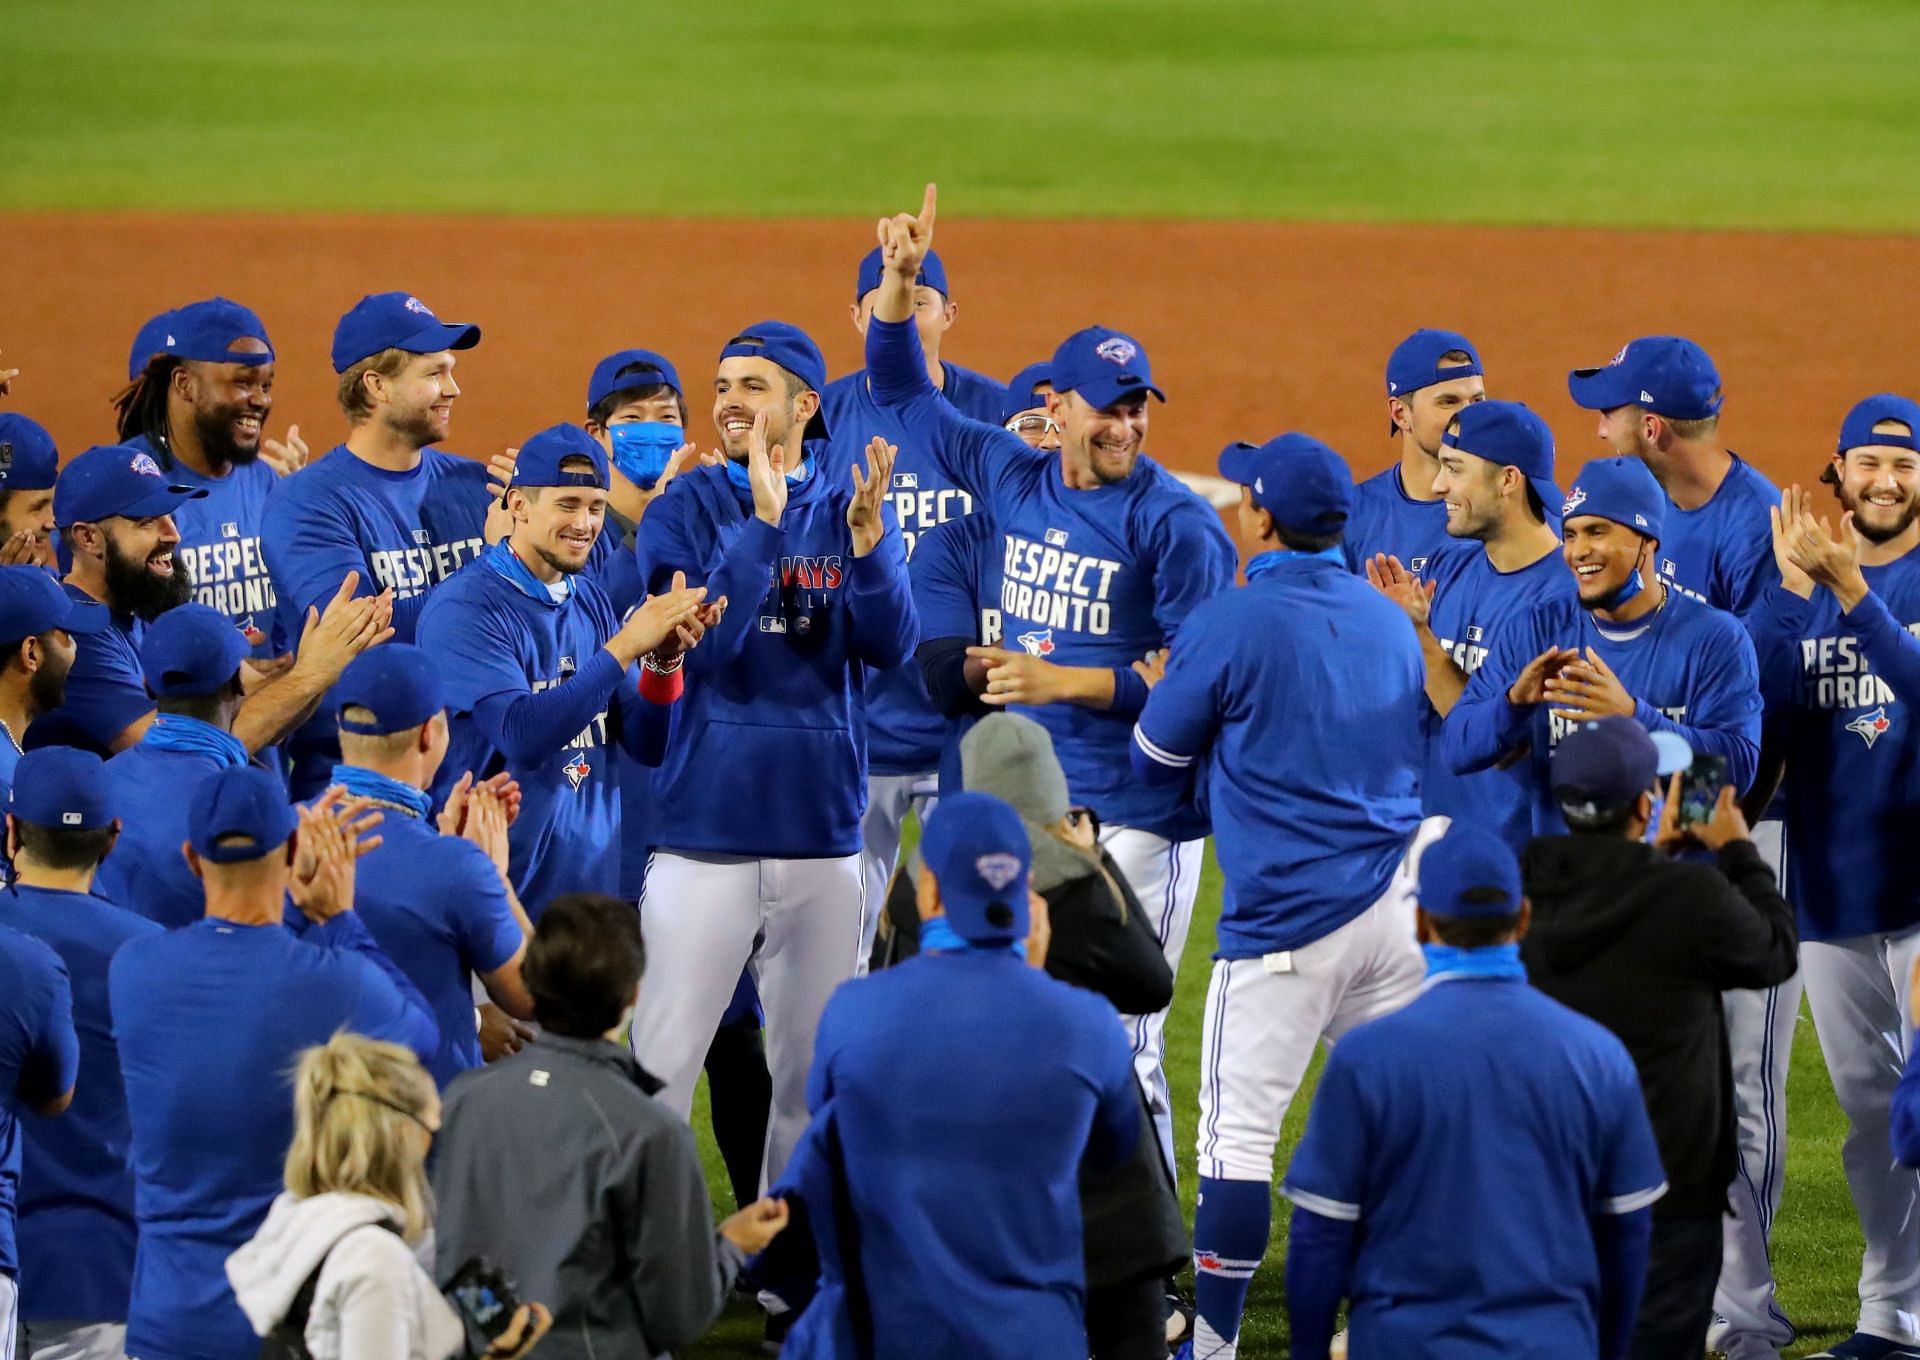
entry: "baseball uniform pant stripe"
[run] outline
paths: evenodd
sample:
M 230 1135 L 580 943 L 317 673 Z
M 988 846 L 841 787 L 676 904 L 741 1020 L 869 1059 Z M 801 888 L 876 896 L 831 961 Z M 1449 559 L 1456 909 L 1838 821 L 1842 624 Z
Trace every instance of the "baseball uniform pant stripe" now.
M 631 1040 L 634 1057 L 665 1085 L 658 1097 L 684 1119 L 690 1115 L 693 1092 L 704 1059 L 744 967 L 751 961 L 766 1017 L 768 1063 L 773 1089 L 763 1184 L 777 1178 L 808 1122 L 805 1091 L 819 1018 L 834 988 L 855 974 L 866 908 L 859 855 L 823 859 L 757 860 L 659 850 L 651 862 L 640 916 L 648 963 L 633 1021 Z
M 1920 953 L 1920 929 L 1896 935 L 1882 934 L 1802 944 L 1801 963 L 1816 1031 L 1837 1100 L 1850 1123 L 1841 1158 L 1865 1243 L 1859 1285 L 1859 1332 L 1910 1342 L 1920 1337 L 1920 1218 L 1920 1173 L 1894 1163 L 1889 1132 L 1891 1102 L 1914 1034 L 1904 1001 L 1914 960 Z

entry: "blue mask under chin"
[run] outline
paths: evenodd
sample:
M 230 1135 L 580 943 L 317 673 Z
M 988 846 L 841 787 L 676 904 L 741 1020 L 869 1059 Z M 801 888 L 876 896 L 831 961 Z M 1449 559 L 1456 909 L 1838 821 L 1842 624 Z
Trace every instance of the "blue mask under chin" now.
M 1581 600 L 1582 605 L 1590 612 L 1612 611 L 1631 601 L 1644 591 L 1646 587 L 1641 575 L 1640 555 L 1636 554 L 1634 567 L 1628 578 L 1604 596 L 1591 601 Z
M 611 458 L 616 469 L 629 481 L 642 490 L 650 490 L 657 484 L 674 452 L 686 442 L 684 428 L 677 424 L 655 421 L 612 424 L 607 430 L 612 447 Z

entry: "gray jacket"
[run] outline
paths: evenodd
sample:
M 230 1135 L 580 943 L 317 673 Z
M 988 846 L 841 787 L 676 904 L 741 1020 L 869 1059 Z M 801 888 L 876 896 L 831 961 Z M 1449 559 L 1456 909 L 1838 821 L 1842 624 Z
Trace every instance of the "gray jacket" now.
M 692 1130 L 651 1098 L 660 1085 L 615 1043 L 543 1034 L 517 1055 L 460 1075 L 444 1093 L 443 1131 L 436 1137 L 431 1172 L 437 1207 L 438 1270 L 443 1284 L 471 1257 L 484 1257 L 515 1281 L 521 1298 L 547 1304 L 555 1326 L 538 1348 L 543 1360 L 647 1360 L 686 1347 L 716 1320 L 742 1260 L 737 1250 L 716 1237 Z

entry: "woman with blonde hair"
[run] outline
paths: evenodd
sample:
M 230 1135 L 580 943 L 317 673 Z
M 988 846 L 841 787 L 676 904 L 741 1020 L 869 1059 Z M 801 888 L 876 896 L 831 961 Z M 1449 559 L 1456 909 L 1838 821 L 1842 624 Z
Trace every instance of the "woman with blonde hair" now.
M 295 1131 L 285 1164 L 285 1187 L 253 1240 L 230 1257 L 225 1268 L 236 1297 L 258 1335 L 277 1339 L 290 1356 L 309 1355 L 315 1360 L 444 1360 L 469 1354 L 466 1324 L 433 1284 L 433 1203 L 424 1163 L 440 1121 L 440 1102 L 432 1079 L 409 1049 L 344 1031 L 301 1055 L 294 1080 Z M 493 1360 L 511 1360 L 529 1351 L 551 1321 L 542 1305 L 522 1304 L 505 1331 L 482 1352 Z

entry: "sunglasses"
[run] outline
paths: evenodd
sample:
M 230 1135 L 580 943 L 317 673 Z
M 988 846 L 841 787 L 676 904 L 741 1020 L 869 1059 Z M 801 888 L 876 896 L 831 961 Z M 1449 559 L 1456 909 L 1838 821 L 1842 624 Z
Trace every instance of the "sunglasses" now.
M 1015 417 L 1006 422 L 1006 429 L 1020 435 L 1042 435 L 1059 433 L 1059 426 L 1050 416 L 1043 414 L 1024 414 Z

